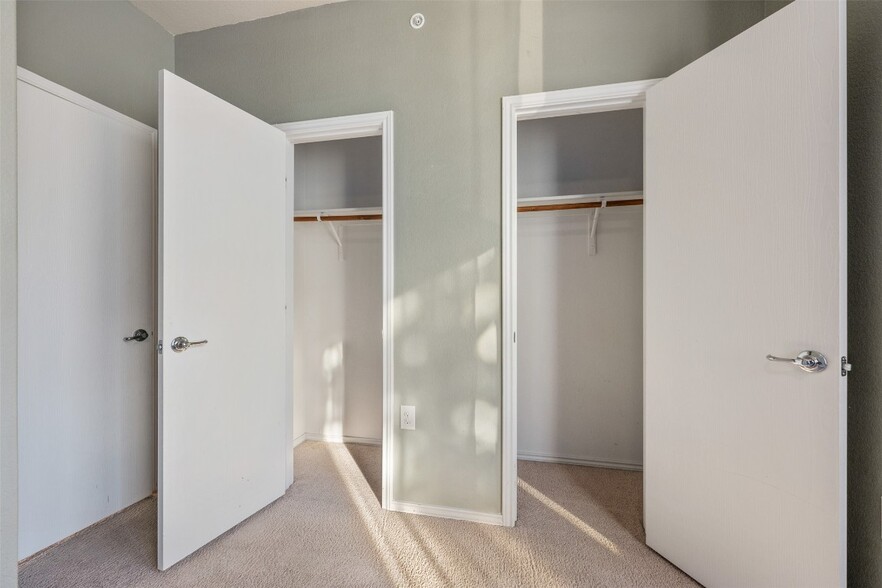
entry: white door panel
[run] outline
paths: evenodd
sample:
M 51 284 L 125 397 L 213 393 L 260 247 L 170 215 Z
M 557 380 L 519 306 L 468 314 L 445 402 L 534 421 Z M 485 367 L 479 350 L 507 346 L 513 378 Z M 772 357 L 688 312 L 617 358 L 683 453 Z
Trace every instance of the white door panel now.
M 832 586 L 845 583 L 845 379 L 840 374 L 840 357 L 845 354 L 845 278 L 844 3 L 797 1 L 647 91 L 646 113 L 645 338 L 645 516 L 647 544 L 707 586 Z M 820 373 L 807 373 L 792 365 L 766 361 L 766 354 L 793 357 L 804 349 L 825 353 L 831 367 Z
M 155 131 L 22 69 L 18 83 L 19 209 L 19 558 L 26 557 L 150 495 L 155 487 L 154 239 L 155 189 Z M 140 327 L 151 333 L 146 342 L 122 341 Z
M 166 71 L 161 74 L 160 173 L 160 329 L 165 348 L 160 356 L 160 416 L 159 567 L 164 570 L 284 494 L 286 484 L 286 463 L 290 439 L 285 435 L 290 414 L 286 398 L 285 255 L 286 206 L 285 195 L 286 138 L 282 132 Z M 209 341 L 179 353 L 171 350 L 174 337 Z

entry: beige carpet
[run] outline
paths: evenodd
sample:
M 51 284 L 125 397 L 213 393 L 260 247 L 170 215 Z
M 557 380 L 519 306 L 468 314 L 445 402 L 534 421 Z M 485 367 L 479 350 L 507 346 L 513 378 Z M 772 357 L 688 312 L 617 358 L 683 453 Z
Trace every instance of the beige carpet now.
M 435 586 L 696 586 L 689 578 L 645 546 L 640 519 L 642 483 L 640 473 L 520 461 L 519 521 L 514 529 L 386 512 L 379 508 L 380 448 L 355 445 L 337 445 L 309 442 L 295 449 L 296 482 L 284 497 L 163 574 L 155 569 L 156 503 L 148 499 L 32 559 L 20 567 L 21 587 L 135 587 Z

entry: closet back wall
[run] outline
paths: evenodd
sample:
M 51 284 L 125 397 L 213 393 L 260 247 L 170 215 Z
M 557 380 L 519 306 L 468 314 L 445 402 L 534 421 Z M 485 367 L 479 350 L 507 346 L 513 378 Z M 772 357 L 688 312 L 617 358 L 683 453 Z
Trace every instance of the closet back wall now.
M 382 438 L 383 371 L 382 318 L 382 223 L 377 221 L 343 221 L 334 224 L 344 246 L 342 258 L 327 224 L 317 222 L 294 223 L 294 347 L 293 351 L 294 429 L 295 443 L 302 438 L 332 441 L 352 441 L 380 443 Z M 295 209 L 299 211 L 356 208 L 380 208 L 382 204 L 382 137 L 367 137 L 299 144 L 294 147 Z
M 488 513 L 501 513 L 500 245 L 501 241 L 501 96 L 659 77 L 663 78 L 763 18 L 763 2 L 652 1 L 640 2 L 344 2 L 175 37 L 176 73 L 268 122 L 275 123 L 386 110 L 395 111 L 395 296 L 394 411 L 402 404 L 417 406 L 417 430 L 394 429 L 393 500 Z M 414 31 L 407 22 L 416 11 L 426 16 L 424 28 Z
M 303 399 L 299 406 L 295 402 L 295 438 L 303 435 L 310 439 L 380 443 L 382 438 L 382 226 L 381 222 L 361 223 L 345 222 L 337 225 L 345 251 L 345 260 L 338 259 L 337 245 L 321 223 L 296 223 L 294 233 L 295 276 L 294 287 L 294 388 Z
M 643 214 L 642 207 L 606 208 L 599 218 L 597 233 L 598 249 L 596 256 L 587 255 L 590 214 L 585 211 L 519 214 L 518 223 L 518 455 L 528 459 L 551 459 L 626 467 L 642 467 L 643 417 Z

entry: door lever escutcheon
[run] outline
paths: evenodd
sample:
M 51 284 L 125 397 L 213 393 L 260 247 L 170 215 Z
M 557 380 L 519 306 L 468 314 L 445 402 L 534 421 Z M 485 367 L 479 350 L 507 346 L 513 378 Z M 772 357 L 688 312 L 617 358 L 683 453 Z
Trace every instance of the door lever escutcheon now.
M 765 356 L 767 360 L 779 362 L 792 363 L 804 371 L 814 373 L 824 371 L 827 367 L 828 363 L 826 358 L 822 353 L 809 350 L 801 352 L 796 358 L 783 358 L 770 355 Z
M 126 337 L 123 339 L 125 342 L 134 341 L 140 342 L 146 340 L 149 336 L 148 332 L 143 329 L 137 329 L 132 336 Z
M 184 351 L 193 346 L 198 346 L 207 344 L 209 342 L 207 340 L 195 341 L 189 341 L 187 337 L 180 336 L 173 339 L 171 343 L 171 349 L 174 351 L 179 353 Z

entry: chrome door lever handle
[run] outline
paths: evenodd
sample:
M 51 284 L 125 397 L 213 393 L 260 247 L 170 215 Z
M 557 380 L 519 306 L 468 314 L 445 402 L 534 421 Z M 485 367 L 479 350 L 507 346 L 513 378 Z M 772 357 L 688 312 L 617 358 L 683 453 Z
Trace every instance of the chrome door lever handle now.
M 207 340 L 195 341 L 189 341 L 186 337 L 180 336 L 172 340 L 171 345 L 172 350 L 179 353 L 184 351 L 193 346 L 198 346 L 207 344 L 209 342 Z
M 123 339 L 125 342 L 134 341 L 140 342 L 146 340 L 149 336 L 148 332 L 143 329 L 137 329 L 132 336 L 126 337 Z
M 813 373 L 824 371 L 828 363 L 826 358 L 822 353 L 814 351 L 807 350 L 802 352 L 795 358 L 784 358 L 771 355 L 766 356 L 767 360 L 772 361 L 790 363 L 795 365 L 805 371 Z

